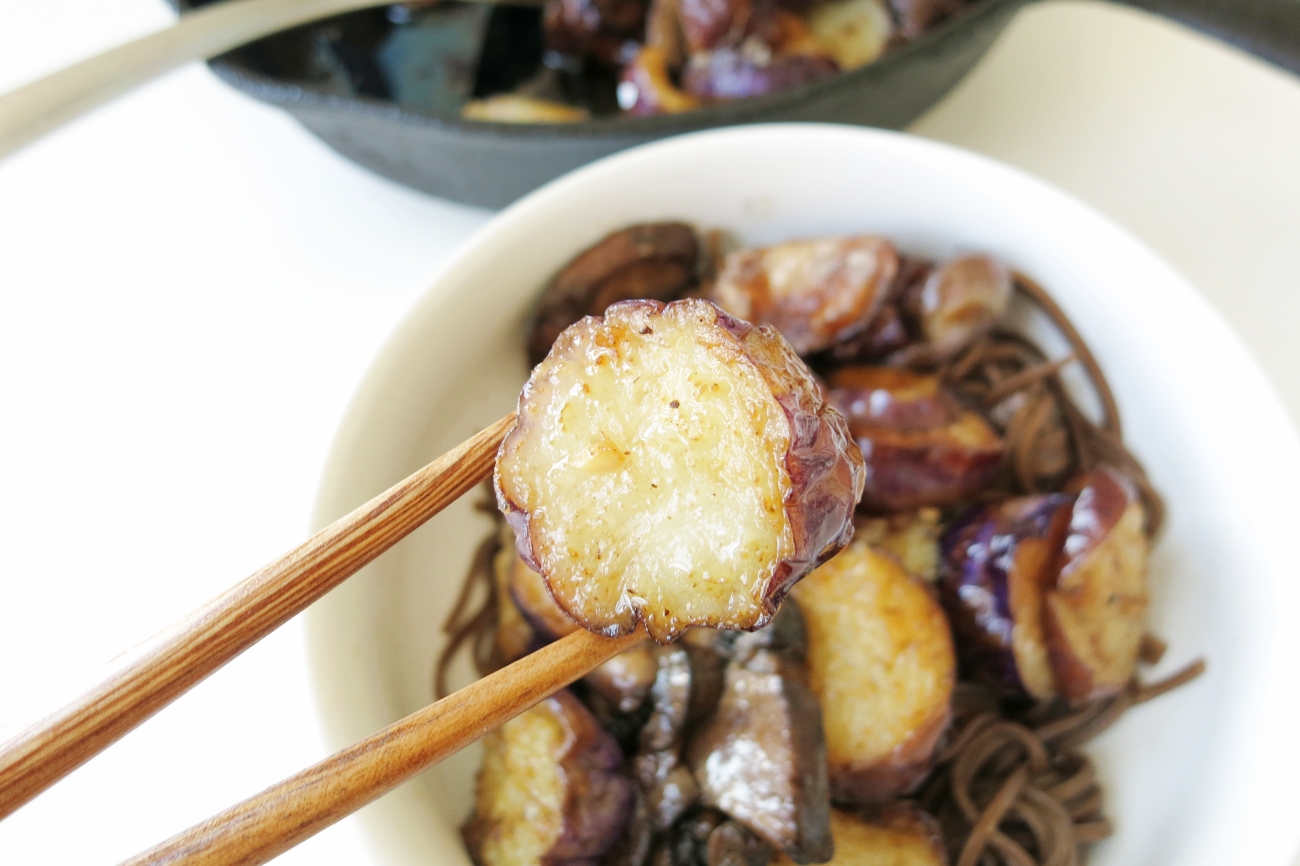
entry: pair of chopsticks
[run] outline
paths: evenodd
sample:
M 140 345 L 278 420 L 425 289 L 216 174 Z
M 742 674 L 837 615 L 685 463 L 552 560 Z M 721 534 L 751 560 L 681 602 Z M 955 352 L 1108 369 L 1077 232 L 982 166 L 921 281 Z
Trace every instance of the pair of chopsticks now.
M 489 475 L 498 446 L 515 421 L 513 414 L 497 422 L 339 520 L 172 626 L 129 655 L 108 677 L 75 700 L 0 744 L 0 819 L 8 815 L 345 580 Z M 472 742 L 644 638 L 644 630 L 612 640 L 581 629 L 411 715 L 351 747 L 127 861 L 132 866 L 171 864 L 260 864 L 276 856 Z

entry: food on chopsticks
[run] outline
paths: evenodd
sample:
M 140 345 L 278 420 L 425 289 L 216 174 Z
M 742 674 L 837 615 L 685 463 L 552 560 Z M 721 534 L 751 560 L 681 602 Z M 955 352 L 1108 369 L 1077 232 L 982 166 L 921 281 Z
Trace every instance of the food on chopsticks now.
M 764 866 L 775 863 L 905 864 L 1069 864 L 1111 832 L 1094 768 L 1080 748 L 1127 710 L 1198 675 L 1200 662 L 1153 686 L 1141 685 L 1136 670 L 1159 660 L 1164 647 L 1146 631 L 1148 555 L 1164 506 L 1121 439 L 1117 406 L 1087 347 L 1045 291 L 988 256 L 967 253 L 936 264 L 900 252 L 889 240 L 869 235 L 797 240 L 746 251 L 680 223 L 654 223 L 617 231 L 571 261 L 549 284 L 529 337 L 528 352 L 542 359 L 520 400 L 519 423 L 502 448 L 496 481 L 496 530 L 478 551 L 466 589 L 487 589 L 481 609 L 459 601 L 439 670 L 439 692 L 456 648 L 468 644 L 483 672 L 579 628 L 622 634 L 642 623 L 658 641 L 629 649 L 491 740 L 465 840 L 479 866 L 528 866 L 572 861 L 603 866 Z M 1054 360 L 1011 326 L 1015 302 L 1040 309 L 1071 344 L 1071 354 Z M 1059 374 L 1072 362 L 1083 367 L 1102 411 L 1097 422 L 1077 406 Z M 526 796 L 542 808 L 527 828 L 517 816 Z M 683 45 L 711 33 L 702 17 Z M 597 807 L 584 791 L 609 791 Z M 679 0 L 699 17 L 702 3 Z
M 672 640 L 694 625 L 747 630 L 765 625 L 795 581 L 840 549 L 852 534 L 852 513 L 862 487 L 862 461 L 839 414 L 826 403 L 807 368 L 777 333 L 741 322 L 705 300 L 689 299 L 673 302 L 623 301 L 566 329 L 530 378 L 519 400 L 518 421 L 501 445 L 495 477 L 498 500 L 526 563 L 544 577 L 547 589 L 565 614 L 588 629 L 611 635 L 630 633 L 641 622 L 657 640 Z

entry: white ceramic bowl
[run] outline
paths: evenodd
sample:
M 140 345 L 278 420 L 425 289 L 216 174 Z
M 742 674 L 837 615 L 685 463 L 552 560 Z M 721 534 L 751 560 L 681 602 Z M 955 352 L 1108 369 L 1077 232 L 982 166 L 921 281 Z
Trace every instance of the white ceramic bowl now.
M 611 230 L 639 221 L 675 218 L 733 231 L 749 244 L 844 232 L 877 232 L 896 239 L 906 251 L 935 256 L 971 249 L 994 253 L 1047 286 L 1090 342 L 1116 391 L 1130 444 L 1169 503 L 1169 523 L 1153 558 L 1153 629 L 1172 644 L 1162 671 L 1204 654 L 1210 673 L 1195 684 L 1132 712 L 1091 748 L 1102 769 L 1117 836 L 1095 849 L 1093 864 L 1288 865 L 1300 839 L 1300 739 L 1292 729 L 1300 716 L 1294 683 L 1300 655 L 1294 537 L 1300 526 L 1300 446 L 1277 400 L 1234 335 L 1181 278 L 1122 231 L 1088 209 L 1034 179 L 975 155 L 907 136 L 845 127 L 784 125 L 734 128 L 684 137 L 621 153 L 560 179 L 505 210 L 466 244 L 391 338 L 359 390 L 337 437 L 320 489 L 315 520 L 323 526 L 511 409 L 526 373 L 521 341 L 538 291 L 564 261 Z M 341 748 L 427 703 L 445 615 L 488 522 L 473 511 L 467 496 L 312 608 L 309 635 L 323 726 L 331 744 Z M 473 748 L 431 770 L 362 812 L 377 861 L 388 866 L 468 865 L 456 829 L 467 813 L 478 752 Z

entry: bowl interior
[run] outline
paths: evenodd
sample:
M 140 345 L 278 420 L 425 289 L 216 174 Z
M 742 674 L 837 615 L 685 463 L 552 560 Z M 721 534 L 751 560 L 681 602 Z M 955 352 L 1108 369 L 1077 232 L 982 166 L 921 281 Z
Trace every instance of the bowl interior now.
M 1297 846 L 1300 794 L 1286 780 L 1300 768 L 1300 752 L 1286 725 L 1296 701 L 1281 688 L 1300 653 L 1284 617 L 1297 598 L 1283 541 L 1297 514 L 1293 492 L 1300 483 L 1300 446 L 1278 403 L 1236 338 L 1180 278 L 1124 233 L 1063 194 L 983 158 L 897 134 L 828 126 L 754 126 L 687 136 L 617 155 L 555 182 L 500 214 L 446 267 L 376 360 L 340 429 L 320 490 L 315 523 L 322 526 L 511 410 L 526 373 L 521 341 L 537 294 L 549 276 L 577 251 L 614 229 L 636 221 L 675 218 L 732 231 L 749 244 L 834 233 L 877 232 L 893 238 L 908 252 L 938 257 L 964 250 L 991 251 L 1049 288 L 1090 343 L 1118 395 L 1128 441 L 1169 503 L 1168 525 L 1154 555 L 1152 628 L 1172 645 L 1160 673 L 1199 655 L 1210 659 L 1209 673 L 1194 685 L 1133 711 L 1091 748 L 1103 774 L 1116 836 L 1095 848 L 1091 863 L 1288 863 Z M 322 721 L 331 744 L 340 748 L 427 704 L 444 621 L 488 520 L 474 511 L 472 493 L 430 522 L 311 609 L 309 629 Z M 431 769 L 362 812 L 370 841 L 384 864 L 468 864 L 456 830 L 469 808 L 478 749 L 471 749 Z M 454 672 L 459 685 L 472 676 L 466 664 Z

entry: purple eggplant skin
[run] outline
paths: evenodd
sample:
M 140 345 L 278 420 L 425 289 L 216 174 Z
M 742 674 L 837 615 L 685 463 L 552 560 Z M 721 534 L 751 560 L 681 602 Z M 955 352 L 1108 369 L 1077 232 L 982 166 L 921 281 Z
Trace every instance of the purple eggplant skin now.
M 830 800 L 826 743 L 819 702 L 807 685 L 804 668 L 775 650 L 759 648 L 743 660 L 736 658 L 727 667 L 723 695 L 713 716 L 693 730 L 686 751 L 705 805 L 717 807 L 801 864 L 828 862 L 834 851 L 829 824 Z
M 651 752 L 675 749 L 681 745 L 688 717 L 692 678 L 691 657 L 685 648 L 672 646 L 658 649 L 657 657 L 657 675 L 650 689 L 651 713 L 640 733 L 640 752 Z
M 635 796 L 634 806 L 630 817 L 622 833 L 599 860 L 600 866 L 644 866 L 649 859 L 655 842 L 656 831 L 651 819 L 650 809 L 645 797 L 638 791 Z
M 528 339 L 529 364 L 535 365 L 545 358 L 561 331 L 587 315 L 600 315 L 612 303 L 633 298 L 676 299 L 694 287 L 701 247 L 693 227 L 684 223 L 665 222 L 637 224 L 610 234 L 569 261 L 551 281 L 543 293 Z M 565 5 L 557 0 L 552 0 L 547 8 Z M 572 0 L 572 5 L 584 5 L 587 0 Z
M 794 55 L 755 57 L 741 48 L 720 48 L 713 51 L 693 55 L 683 72 L 682 87 L 687 93 L 703 102 L 727 101 L 772 94 L 838 74 L 839 68 L 835 61 L 826 57 L 811 55 Z
M 1016 498 L 973 509 L 957 520 L 941 539 L 940 596 L 951 621 L 964 676 L 992 685 L 1007 697 L 1027 696 L 1039 699 L 1052 698 L 1056 692 L 1043 630 L 1043 597 L 1053 579 L 1055 563 L 1064 542 L 1075 497 L 1067 494 L 1056 493 Z

